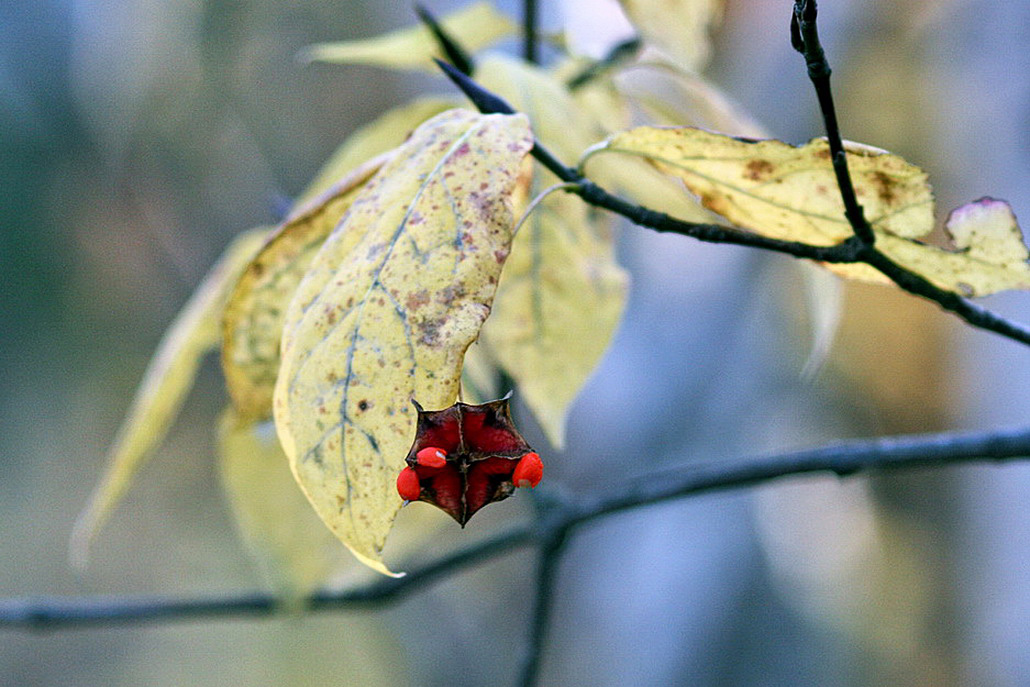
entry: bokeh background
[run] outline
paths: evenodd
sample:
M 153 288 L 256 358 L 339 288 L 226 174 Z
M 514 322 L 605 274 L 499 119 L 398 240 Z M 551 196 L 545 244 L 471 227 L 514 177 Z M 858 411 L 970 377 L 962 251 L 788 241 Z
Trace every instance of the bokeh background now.
M 216 363 L 209 361 L 179 423 L 101 535 L 86 573 L 72 572 L 65 557 L 69 530 L 102 468 L 104 455 L 161 332 L 232 235 L 274 221 L 348 132 L 416 92 L 448 90 L 442 80 L 357 67 L 301 66 L 294 55 L 309 43 L 366 36 L 412 22 L 408 2 L 246 0 L 5 0 L 0 12 L 0 597 L 74 593 L 219 594 L 263 585 L 236 536 L 213 460 L 213 421 L 225 401 Z M 839 479 L 809 477 L 622 514 L 582 529 L 564 555 L 557 591 L 553 636 L 544 658 L 543 685 L 1030 685 L 1030 466 L 1014 463 Z M 986 429 L 1025 422 L 1030 385 L 1027 351 L 885 288 L 848 285 L 840 334 L 826 364 L 814 378 L 800 374 L 811 344 L 801 270 L 788 259 L 626 228 L 620 250 L 634 280 L 629 310 L 608 356 L 573 411 L 567 450 L 548 456 L 548 481 L 601 491 L 615 480 L 690 461 L 729 459 L 849 437 L 948 429 Z M 523 551 L 460 575 L 386 609 L 313 616 L 0 635 L 0 685 L 510 685 L 521 653 L 532 592 L 532 556 Z M 895 151 L 930 171 L 941 211 L 987 194 L 1010 200 L 1018 216 L 1030 219 L 1030 2 L 975 0 L 825 0 L 821 15 L 845 136 Z M 813 96 L 787 35 L 790 0 L 729 0 L 708 74 L 775 136 L 798 143 L 821 133 Z M 443 534 L 429 555 L 489 534 L 527 513 L 524 498 L 485 511 L 463 536 Z M 1030 295 L 1010 294 L 988 298 L 987 306 L 1030 322 Z M 542 2 L 545 27 L 559 29 L 563 14 L 557 2 Z M 429 5 L 440 14 L 463 3 L 435 0 Z M 518 17 L 516 2 L 499 5 Z

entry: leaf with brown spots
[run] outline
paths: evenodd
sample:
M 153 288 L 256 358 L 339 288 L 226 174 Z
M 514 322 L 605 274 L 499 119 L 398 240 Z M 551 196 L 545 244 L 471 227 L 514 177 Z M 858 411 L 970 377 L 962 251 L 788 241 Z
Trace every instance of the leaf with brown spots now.
M 643 157 L 660 170 L 680 178 L 705 206 L 737 225 L 769 237 L 818 245 L 835 245 L 853 235 L 846 219 L 825 139 L 817 139 L 797 148 L 775 140 L 742 140 L 693 128 L 640 128 L 614 135 L 593 152 L 613 152 Z M 876 247 L 900 265 L 944 288 L 970 298 L 1010 288 L 1030 289 L 1030 268 L 1021 231 L 1006 202 L 984 198 L 954 211 L 945 226 L 955 248 L 941 248 L 920 241 L 934 228 L 934 200 L 925 172 L 895 155 L 859 143 L 844 143 L 858 200 L 876 235 Z M 883 282 L 887 278 L 864 264 L 828 266 L 841 276 Z
M 513 220 L 510 199 L 520 166 L 533 143 L 524 115 L 480 115 L 456 109 L 433 118 L 418 128 L 356 197 L 348 213 L 320 249 L 288 307 L 281 348 L 282 363 L 275 391 L 274 412 L 279 435 L 295 476 L 322 519 L 362 562 L 389 575 L 380 554 L 400 504 L 394 486 L 416 426 L 412 398 L 430 407 L 449 407 L 457 396 L 463 356 L 488 315 L 502 267 L 510 247 Z M 354 232 L 362 237 L 355 246 L 349 242 Z
M 742 140 L 690 127 L 676 128 L 641 127 L 614 135 L 594 151 L 643 157 L 660 170 L 681 179 L 706 207 L 739 226 L 770 237 L 819 245 L 835 245 L 853 235 L 844 214 L 825 139 L 816 139 L 798 148 L 776 140 Z M 902 159 L 878 149 L 848 143 L 848 160 L 856 191 L 874 230 L 909 239 L 924 236 L 933 226 L 933 197 L 924 172 Z
M 241 276 L 227 303 L 223 319 L 222 365 L 227 387 L 237 416 L 246 422 L 271 418 L 273 393 L 280 363 L 279 348 L 287 306 L 316 253 L 349 207 L 362 186 L 378 171 L 390 154 L 385 154 L 359 167 L 321 195 L 294 212 L 272 235 Z M 355 246 L 361 236 L 355 231 L 340 240 Z
M 945 232 L 953 242 L 954 250 L 947 250 L 914 241 L 885 236 L 878 246 L 901 265 L 923 276 L 941 287 L 952 290 L 965 297 L 982 296 L 1008 289 L 1030 289 L 1030 259 L 1023 235 L 1012 209 L 1006 201 L 989 198 L 983 198 L 952 210 L 945 225 Z

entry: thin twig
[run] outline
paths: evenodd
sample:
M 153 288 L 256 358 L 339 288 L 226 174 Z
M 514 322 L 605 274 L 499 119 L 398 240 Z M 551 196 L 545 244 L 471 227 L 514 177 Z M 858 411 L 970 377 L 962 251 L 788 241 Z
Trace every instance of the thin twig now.
M 792 45 L 805 59 L 809 77 L 815 89 L 827 134 L 832 163 L 845 210 L 845 215 L 858 238 L 866 245 L 873 245 L 875 238 L 873 230 L 866 218 L 862 207 L 858 202 L 849 170 L 838 122 L 830 84 L 831 70 L 818 36 L 816 0 L 796 0 L 791 20 L 791 31 Z
M 536 0 L 523 0 L 523 57 L 525 61 L 531 64 L 539 64 L 538 43 L 538 6 Z
M 125 597 L 106 596 L 88 597 L 35 597 L 0 600 L 0 629 L 15 628 L 34 630 L 53 630 L 108 625 L 269 616 L 278 613 L 282 607 L 278 599 L 270 594 L 249 593 L 205 598 L 169 598 L 157 596 Z M 461 570 L 534 543 L 534 529 L 520 526 L 480 544 L 457 552 L 399 578 L 383 577 L 365 586 L 345 591 L 329 590 L 316 593 L 305 602 L 304 607 L 312 612 L 372 606 L 384 606 Z
M 784 477 L 820 472 L 830 472 L 842 477 L 865 471 L 902 469 L 964 462 L 1003 461 L 1030 457 L 1030 428 L 972 433 L 946 433 L 884 437 L 868 440 L 854 440 L 807 450 L 777 454 L 755 459 L 697 465 L 688 465 L 611 488 L 607 493 L 581 505 L 579 511 L 570 519 L 577 525 L 617 512 L 700 493 L 750 486 Z
M 430 30 L 449 62 L 462 73 L 471 76 L 474 72 L 474 61 L 467 51 L 449 34 L 429 11 L 423 5 L 415 4 L 415 11 L 419 18 Z
M 536 593 L 534 610 L 528 633 L 526 652 L 519 684 L 523 687 L 533 687 L 537 684 L 544 650 L 546 646 L 551 623 L 553 599 L 555 586 L 555 581 L 566 537 L 567 530 L 562 528 L 547 538 L 542 545 L 539 556 L 536 580 Z
M 1020 459 L 1030 456 L 1030 427 L 1013 430 L 904 436 L 847 442 L 806 451 L 788 452 L 750 459 L 684 467 L 652 475 L 610 489 L 604 496 L 566 496 L 551 490 L 552 502 L 546 507 L 546 522 L 510 530 L 487 542 L 446 557 L 403 578 L 384 578 L 352 590 L 322 592 L 309 599 L 310 610 L 379 607 L 416 591 L 444 577 L 520 547 L 548 541 L 546 536 L 619 512 L 696 494 L 754 485 L 789 476 L 826 471 L 844 476 L 863 471 L 911 468 L 921 466 Z M 146 622 L 270 616 L 280 609 L 273 597 L 259 593 L 215 598 L 40 597 L 0 600 L 0 629 L 51 630 L 76 627 Z

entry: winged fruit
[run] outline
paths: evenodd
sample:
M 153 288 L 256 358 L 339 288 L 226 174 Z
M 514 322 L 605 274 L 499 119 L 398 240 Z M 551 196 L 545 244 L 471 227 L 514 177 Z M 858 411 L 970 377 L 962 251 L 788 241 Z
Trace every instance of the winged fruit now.
M 542 478 L 543 466 L 539 455 L 534 452 L 515 427 L 510 416 L 509 397 L 478 405 L 459 403 L 441 410 L 427 411 L 413 401 L 418 413 L 415 439 L 406 459 L 407 466 L 399 474 L 397 482 L 398 493 L 406 501 L 420 500 L 436 506 L 451 516 L 463 527 L 475 513 L 487 504 L 505 499 L 513 493 L 516 487 L 535 487 Z

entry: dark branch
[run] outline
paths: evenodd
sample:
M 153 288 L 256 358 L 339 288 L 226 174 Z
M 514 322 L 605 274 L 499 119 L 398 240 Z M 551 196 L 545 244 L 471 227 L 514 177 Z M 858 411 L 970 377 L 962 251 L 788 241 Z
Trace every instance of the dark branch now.
M 566 166 L 536 140 L 530 154 L 562 181 L 576 184 L 567 190 L 578 195 L 588 204 L 609 210 L 630 220 L 636 224 L 662 232 L 681 234 L 706 242 L 746 246 L 828 263 L 863 263 L 874 267 L 906 291 L 935 302 L 944 309 L 957 315 L 970 325 L 996 333 L 1030 346 L 1030 330 L 990 312 L 949 291 L 939 288 L 924 278 L 902 267 L 877 250 L 873 244 L 862 239 L 861 225 L 848 218 L 855 231 L 855 237 L 833 246 L 819 246 L 770 238 L 722 225 L 687 222 L 624 200 L 610 193 L 572 168 Z M 449 65 L 438 60 L 437 64 L 482 113 L 514 114 L 516 110 L 503 99 L 487 90 Z M 845 164 L 843 174 L 850 189 L 850 181 Z
M 695 494 L 749 486 L 784 477 L 819 472 L 830 472 L 842 477 L 865 471 L 903 469 L 934 465 L 981 461 L 1003 461 L 1030 457 L 1030 428 L 972 433 L 946 433 L 885 437 L 869 440 L 855 440 L 808 450 L 784 453 L 748 460 L 685 466 L 659 475 L 651 475 L 582 504 L 572 519 L 576 525 L 616 512 Z
M 474 71 L 474 63 L 471 57 L 458 42 L 453 39 L 424 6 L 416 3 L 415 11 L 421 21 L 429 28 L 449 62 L 464 75 L 472 75 Z
M 541 548 L 536 580 L 536 596 L 533 617 L 530 624 L 526 652 L 519 684 L 523 687 L 534 687 L 538 682 L 544 647 L 546 647 L 552 616 L 552 604 L 556 578 L 567 530 L 559 529 L 556 533 L 545 540 Z
M 536 0 L 523 0 L 523 57 L 525 61 L 531 64 L 539 64 L 538 43 L 538 8 Z
M 857 199 L 850 174 L 837 119 L 830 83 L 831 70 L 818 36 L 816 0 L 796 0 L 791 22 L 791 39 L 793 47 L 804 56 L 809 77 L 815 89 L 826 130 L 833 168 L 841 194 L 847 218 L 855 233 L 863 243 L 872 246 L 875 240 L 875 235 Z
M 49 630 L 100 625 L 129 624 L 275 615 L 281 608 L 280 601 L 271 595 L 254 593 L 223 597 L 184 599 L 153 597 L 32 598 L 0 600 L 0 629 L 15 628 L 34 630 Z M 305 607 L 311 611 L 384 606 L 447 576 L 534 542 L 534 529 L 522 526 L 483 543 L 458 552 L 400 578 L 379 578 L 371 584 L 348 591 L 325 591 L 317 593 L 307 600 Z
M 452 574 L 522 546 L 541 544 L 544 555 L 549 547 L 560 547 L 560 539 L 574 527 L 617 512 L 700 493 L 749 486 L 784 477 L 817 472 L 829 472 L 844 476 L 864 471 L 983 461 L 1000 461 L 1030 457 L 1030 427 L 1016 430 L 972 433 L 948 433 L 853 441 L 811 450 L 777 454 L 752 459 L 703 465 L 687 465 L 677 470 L 651 475 L 615 488 L 601 497 L 565 496 L 552 489 L 549 500 L 535 525 L 513 529 L 487 542 L 449 556 L 401 578 L 382 578 L 366 586 L 342 592 L 330 591 L 318 593 L 309 600 L 310 610 L 380 607 Z M 145 622 L 269 616 L 279 611 L 276 599 L 269 595 L 249 594 L 226 598 L 186 599 L 164 598 L 84 597 L 8 599 L 0 602 L 0 628 L 39 630 Z M 546 591 L 534 620 L 537 634 L 546 634 L 548 595 Z M 553 576 L 558 556 L 543 556 L 539 575 Z

